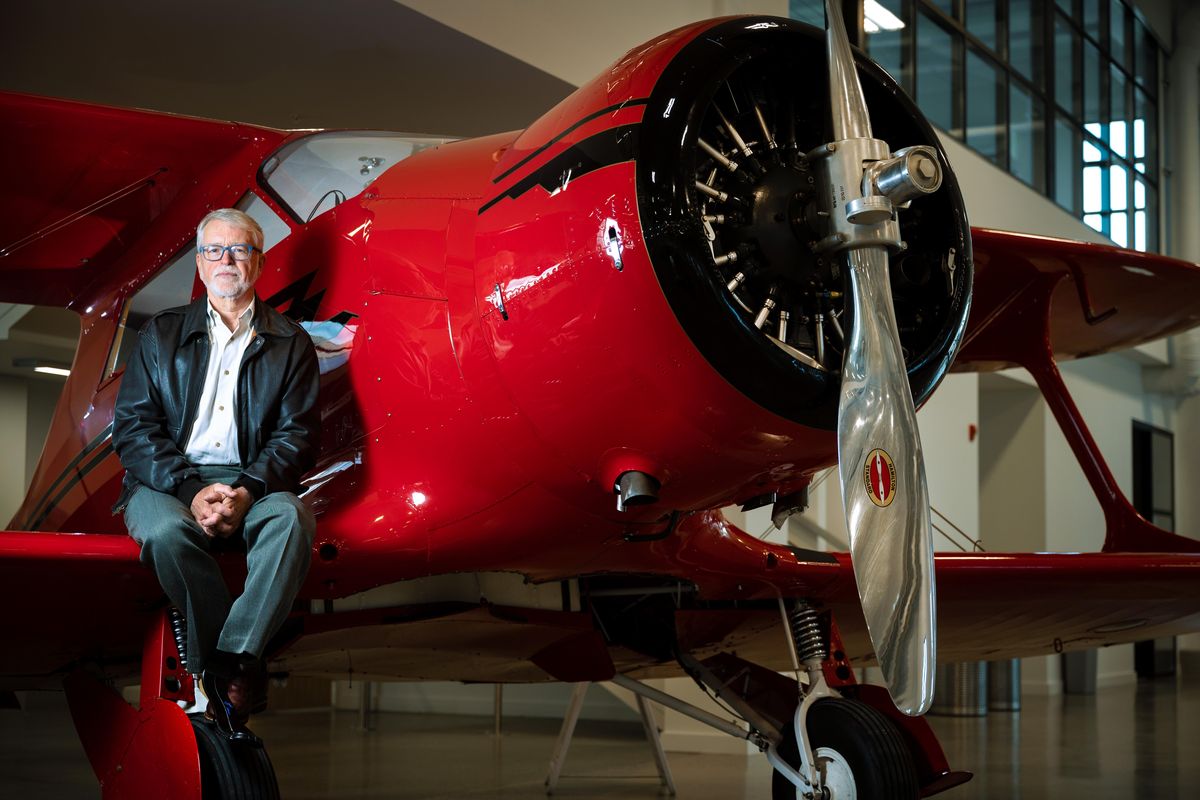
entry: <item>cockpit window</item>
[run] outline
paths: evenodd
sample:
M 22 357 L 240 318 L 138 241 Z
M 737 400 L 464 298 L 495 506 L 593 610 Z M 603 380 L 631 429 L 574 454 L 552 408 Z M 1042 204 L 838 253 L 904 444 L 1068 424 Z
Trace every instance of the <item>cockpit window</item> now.
M 300 221 L 306 222 L 359 194 L 379 175 L 393 165 L 415 153 L 451 140 L 446 138 L 365 131 L 348 132 L 343 131 L 314 134 L 287 145 L 266 161 L 261 171 L 267 185 Z

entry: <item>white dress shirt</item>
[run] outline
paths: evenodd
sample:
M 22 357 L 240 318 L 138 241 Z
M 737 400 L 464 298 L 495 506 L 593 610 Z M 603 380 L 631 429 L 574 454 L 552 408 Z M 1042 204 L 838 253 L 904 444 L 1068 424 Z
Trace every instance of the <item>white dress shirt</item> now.
M 254 334 L 251 324 L 253 316 L 253 301 L 238 318 L 236 329 L 231 332 L 209 301 L 207 314 L 210 339 L 210 354 L 203 388 L 185 455 L 189 462 L 195 465 L 238 465 L 240 461 L 236 420 L 237 381 L 243 355 Z

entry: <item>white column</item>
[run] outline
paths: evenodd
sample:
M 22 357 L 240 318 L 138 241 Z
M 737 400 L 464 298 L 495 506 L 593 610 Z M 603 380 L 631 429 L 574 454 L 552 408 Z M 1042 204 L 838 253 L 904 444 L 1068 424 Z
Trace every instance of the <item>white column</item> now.
M 1168 63 L 1167 75 L 1169 82 L 1166 107 L 1170 118 L 1164 162 L 1167 168 L 1169 235 L 1166 251 L 1175 256 L 1192 261 L 1200 261 L 1200 183 L 1200 33 L 1200 6 L 1177 3 L 1174 24 L 1174 50 Z M 1192 492 L 1180 491 L 1179 487 L 1195 486 L 1200 477 L 1200 461 L 1191 455 L 1195 444 L 1200 442 L 1200 396 L 1181 400 L 1176 419 L 1176 529 L 1190 536 L 1200 535 L 1200 499 Z M 1200 670 L 1200 633 L 1179 638 L 1182 668 L 1186 673 L 1190 668 Z

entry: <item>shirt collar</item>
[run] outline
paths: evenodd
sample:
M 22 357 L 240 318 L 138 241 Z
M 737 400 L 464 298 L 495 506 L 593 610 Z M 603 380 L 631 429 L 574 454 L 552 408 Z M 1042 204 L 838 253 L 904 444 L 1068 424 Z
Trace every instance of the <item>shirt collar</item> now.
M 210 299 L 206 303 L 206 308 L 209 325 L 211 330 L 220 328 L 228 331 L 219 313 L 212 304 Z M 233 331 L 229 331 L 231 335 L 242 329 L 243 323 L 248 327 L 253 320 L 254 314 L 255 302 L 252 300 L 238 317 L 238 323 L 237 328 Z

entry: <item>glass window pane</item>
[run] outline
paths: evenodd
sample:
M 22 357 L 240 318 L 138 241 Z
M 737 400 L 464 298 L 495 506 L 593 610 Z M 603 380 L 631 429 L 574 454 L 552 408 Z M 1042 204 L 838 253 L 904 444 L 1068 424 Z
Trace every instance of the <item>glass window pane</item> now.
M 1086 162 L 1096 162 L 1102 160 L 1103 155 L 1100 147 L 1095 144 L 1089 139 L 1084 139 L 1082 150 L 1083 160 Z M 1090 126 L 1094 128 L 1099 126 Z
M 1119 0 L 1110 0 L 1109 28 L 1110 32 L 1110 55 L 1115 62 L 1124 66 L 1128 63 L 1126 48 L 1126 20 L 1124 4 Z
M 1101 33 L 1101 0 L 1083 0 L 1082 6 L 1084 29 L 1093 39 L 1099 41 Z
M 1137 209 L 1144 209 L 1146 202 L 1146 189 L 1145 182 L 1140 179 L 1135 179 L 1134 184 L 1134 207 Z
M 1103 210 L 1104 195 L 1103 190 L 1103 168 L 1098 166 L 1090 166 L 1083 169 L 1083 203 L 1085 212 L 1097 212 Z
M 1010 134 L 1009 167 L 1012 174 L 1041 192 L 1045 191 L 1045 121 L 1042 103 L 1013 80 L 1010 84 Z
M 1158 251 L 1159 246 L 1158 229 L 1158 197 L 1157 188 L 1148 183 L 1146 197 L 1146 251 Z
M 949 16 L 954 16 L 953 0 L 930 0 L 931 5 L 939 9 Z
M 789 8 L 788 13 L 790 18 L 822 28 L 825 27 L 824 5 L 823 0 L 789 0 Z
M 908 33 L 908 29 L 887 29 L 875 25 L 873 30 L 867 30 L 866 44 L 869 54 L 908 92 L 912 92 L 912 64 Z M 877 4 L 899 19 L 903 19 L 903 0 L 877 0 Z
M 1134 118 L 1135 116 L 1133 151 L 1134 157 L 1139 159 L 1144 158 L 1148 166 L 1148 171 L 1153 176 L 1157 170 L 1157 149 L 1158 145 L 1157 118 L 1157 108 L 1155 103 L 1151 101 L 1145 93 L 1138 89 L 1134 91 L 1135 101 Z M 1139 122 L 1142 127 L 1139 134 Z
M 1110 144 L 1113 152 L 1122 157 L 1127 157 L 1127 124 L 1123 121 L 1114 121 L 1110 126 Z
M 1128 246 L 1128 221 L 1126 212 L 1116 212 L 1111 215 L 1111 230 L 1109 235 L 1115 244 L 1122 247 Z
M 1063 16 L 1056 14 L 1054 40 L 1054 67 L 1055 99 L 1058 105 L 1076 116 L 1080 116 L 1082 89 L 1077 64 L 1080 45 L 1080 36 Z
M 1114 129 L 1118 122 L 1122 123 L 1128 118 L 1127 87 L 1128 82 L 1123 72 L 1114 66 L 1110 71 L 1110 101 L 1111 107 L 1110 116 Z M 1114 130 L 1112 147 L 1120 155 L 1125 156 L 1124 148 L 1117 150 Z
M 1125 210 L 1127 206 L 1128 178 L 1128 172 L 1124 166 L 1114 165 L 1110 167 L 1109 207 L 1113 210 Z
M 1040 87 L 1042 83 L 1043 53 L 1042 44 L 1043 40 L 1042 9 L 1042 0 L 1009 0 L 1009 61 L 1013 68 Z
M 446 139 L 370 131 L 328 131 L 314 134 L 292 142 L 277 152 L 264 165 L 262 171 L 268 185 L 298 219 L 306 221 L 331 210 L 341 201 L 361 194 L 385 169 L 419 151 L 445 143 Z M 369 160 L 383 168 L 370 169 L 363 164 Z
M 972 49 L 968 51 L 966 66 L 966 143 L 994 164 L 1004 167 L 1004 91 L 1005 73 L 989 60 Z
M 1141 251 L 1146 251 L 1146 213 L 1140 210 L 1135 212 L 1134 217 L 1134 249 Z
M 106 377 L 123 368 L 138 338 L 137 333 L 151 316 L 165 309 L 188 303 L 192 298 L 192 291 L 196 282 L 196 242 L 194 237 L 164 268 L 125 303 L 118 325 L 118 330 L 105 372 Z
M 1085 224 L 1097 231 L 1103 232 L 1103 225 L 1104 219 L 1102 215 L 1098 214 L 1088 214 L 1083 217 Z
M 961 139 L 956 110 L 956 79 L 958 72 L 954 67 L 959 60 L 956 56 L 956 43 L 954 37 L 922 11 L 918 16 L 917 35 L 917 103 L 932 123 Z
M 1079 156 L 1081 150 L 1080 135 L 1077 129 L 1059 115 L 1055 122 L 1055 157 L 1054 198 L 1058 204 L 1073 214 L 1079 214 L 1079 194 L 1081 186 L 1081 176 Z
M 1056 5 L 1069 15 L 1074 14 L 1074 4 L 1075 0 L 1056 0 Z
M 965 10 L 966 17 L 965 22 L 967 30 L 978 38 L 986 45 L 993 50 L 998 50 L 998 42 L 999 26 L 997 21 L 998 3 L 994 0 L 965 0 Z
M 1083 121 L 1087 123 L 1104 121 L 1102 114 L 1102 102 L 1103 78 L 1106 73 L 1101 66 L 1101 58 L 1099 50 L 1095 45 L 1088 41 L 1084 41 L 1083 48 Z
M 1139 21 L 1135 21 L 1137 56 L 1136 74 L 1137 80 L 1145 86 L 1153 95 L 1157 96 L 1158 66 L 1158 45 L 1149 30 Z

